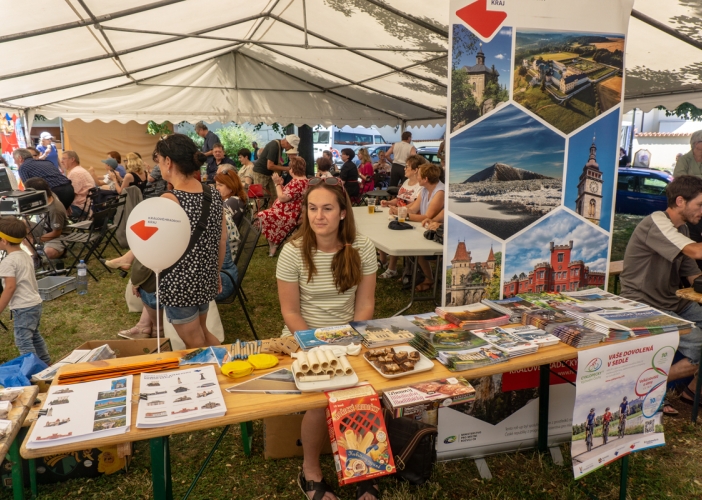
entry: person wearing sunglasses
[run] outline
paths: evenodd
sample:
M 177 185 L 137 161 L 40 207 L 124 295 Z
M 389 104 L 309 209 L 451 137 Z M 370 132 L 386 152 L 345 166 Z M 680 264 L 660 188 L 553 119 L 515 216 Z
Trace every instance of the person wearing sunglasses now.
M 301 227 L 282 248 L 277 265 L 276 274 L 281 310 L 285 324 L 282 336 L 287 336 L 296 331 L 344 324 L 353 321 L 369 320 L 373 317 L 375 296 L 377 262 L 374 245 L 367 237 L 357 233 L 350 200 L 340 181 L 336 177 L 312 178 L 303 199 L 303 214 Z M 333 500 L 338 498 L 323 478 L 319 459 L 324 442 L 329 439 L 324 408 L 306 411 L 302 422 L 301 437 L 303 452 L 303 466 L 298 478 L 298 486 L 310 498 Z M 376 500 L 379 494 L 374 483 L 366 481 L 357 484 L 356 498 L 364 500 Z

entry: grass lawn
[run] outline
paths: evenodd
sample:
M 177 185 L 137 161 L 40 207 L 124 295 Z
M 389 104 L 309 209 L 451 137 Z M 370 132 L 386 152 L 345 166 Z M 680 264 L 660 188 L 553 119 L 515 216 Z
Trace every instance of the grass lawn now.
M 550 459 L 531 450 L 488 457 L 487 462 L 494 477 L 492 481 L 482 481 L 472 460 L 461 460 L 437 464 L 430 482 L 419 488 L 411 487 L 392 478 L 381 480 L 385 500 L 446 499 L 559 499 L 618 498 L 619 466 L 615 464 L 601 469 L 575 483 L 570 465 L 569 445 L 560 445 L 566 465 L 557 467 Z M 244 457 L 238 426 L 230 429 L 190 498 L 195 499 L 264 499 L 273 498 L 302 499 L 295 483 L 302 459 L 264 460 L 262 423 L 257 420 L 254 424 L 255 434 L 252 458 Z M 138 315 L 127 313 L 123 297 L 126 283 L 116 274 L 100 274 L 100 283 L 90 282 L 87 297 L 71 293 L 45 304 L 41 327 L 53 358 L 57 358 L 83 342 L 92 339 L 115 339 L 117 330 L 131 326 L 137 321 Z M 702 444 L 702 429 L 689 423 L 689 409 L 682 404 L 674 403 L 682 412 L 681 418 L 665 420 L 668 445 L 633 455 L 630 460 L 629 499 L 679 499 L 702 498 L 702 463 L 695 458 Z M 134 444 L 134 456 L 128 472 L 91 479 L 75 480 L 39 487 L 40 499 L 152 499 L 148 441 Z M 244 283 L 254 323 L 261 337 L 279 336 L 282 325 L 274 277 L 276 259 L 268 258 L 266 247 L 256 251 Z M 175 435 L 170 438 L 174 497 L 181 498 L 221 431 L 221 427 L 207 431 Z M 375 317 L 388 317 L 408 302 L 408 296 L 395 280 L 379 280 L 376 296 L 377 303 Z M 238 305 L 220 306 L 227 343 L 237 338 L 252 339 L 251 333 Z M 615 220 L 615 242 L 614 259 L 621 259 L 626 241 L 635 224 L 629 217 L 618 215 Z M 7 360 L 17 356 L 10 333 L 0 347 L 0 360 Z M 323 457 L 325 475 L 332 485 L 336 483 L 332 457 Z M 336 488 L 343 500 L 354 498 L 354 487 Z M 427 303 L 420 303 L 409 312 L 428 312 L 431 308 Z M 11 491 L 0 488 L 0 500 L 11 499 Z M 7 312 L 1 318 L 11 330 L 12 323 Z
M 580 56 L 576 53 L 562 52 L 557 52 L 559 53 L 554 53 L 538 54 L 533 57 L 537 58 L 540 57 L 545 60 L 554 60 L 559 61 L 567 59 L 571 59 Z

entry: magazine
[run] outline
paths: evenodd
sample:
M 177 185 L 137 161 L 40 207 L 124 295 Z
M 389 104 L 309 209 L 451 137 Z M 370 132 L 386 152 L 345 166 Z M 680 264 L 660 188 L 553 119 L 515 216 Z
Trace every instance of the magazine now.
M 133 375 L 68 385 L 52 385 L 49 389 L 43 409 L 47 413 L 38 417 L 27 442 L 27 449 L 35 449 L 91 440 L 108 436 L 123 434 L 129 431 L 131 422 L 131 400 Z
M 227 388 L 227 392 L 234 393 L 238 392 L 249 393 L 282 394 L 301 394 L 301 391 L 297 388 L 293 374 L 291 370 L 286 368 L 280 369 Z
M 484 304 L 477 303 L 463 306 L 447 307 L 436 307 L 436 313 L 443 318 L 467 330 L 486 328 L 503 325 L 510 322 L 510 316 L 496 311 Z
M 459 327 L 441 317 L 434 313 L 425 313 L 416 315 L 404 316 L 418 327 L 426 331 L 430 332 L 448 330 L 454 330 L 459 329 Z
M 523 340 L 536 343 L 539 346 L 545 346 L 554 345 L 559 342 L 559 338 L 543 330 L 531 325 L 524 325 L 516 327 L 504 327 L 501 329 Z
M 504 314 L 510 315 L 511 319 L 519 322 L 521 319 L 522 313 L 539 309 L 542 308 L 532 303 L 521 297 L 517 296 L 501 300 L 495 300 L 483 299 L 481 302 L 495 310 Z
M 495 347 L 506 353 L 511 357 L 519 356 L 536 352 L 538 345 L 534 342 L 524 340 L 508 332 L 501 328 L 491 328 L 493 329 L 474 330 L 471 332 L 487 341 Z
M 451 331 L 429 332 L 418 332 L 410 344 L 432 359 L 436 357 L 438 352 L 443 351 L 459 351 L 481 347 L 489 346 L 488 342 L 469 331 L 463 330 L 455 330 Z
M 632 311 L 624 311 L 600 312 L 593 315 L 593 319 L 600 319 L 604 321 L 613 323 L 623 330 L 637 331 L 638 330 L 653 333 L 661 333 L 667 331 L 675 331 L 691 329 L 694 323 L 683 319 L 674 317 L 664 313 L 656 309 L 650 308 L 637 309 Z
M 343 325 L 305 330 L 294 332 L 294 336 L 302 350 L 307 350 L 324 345 L 348 345 L 354 343 L 360 343 L 364 337 L 348 324 Z
M 141 390 L 137 414 L 137 428 L 143 428 L 160 427 L 199 420 L 224 416 L 226 412 L 226 407 L 222 395 L 215 370 L 214 365 L 205 365 L 200 367 L 177 371 L 152 373 L 142 373 L 140 386 Z
M 495 347 L 488 346 L 468 350 L 453 352 L 440 352 L 438 358 L 441 363 L 445 364 L 450 371 L 462 371 L 481 367 L 497 363 L 508 361 L 511 356 Z
M 349 323 L 363 338 L 362 344 L 369 349 L 400 344 L 405 344 L 414 338 L 414 334 L 422 330 L 403 316 L 364 321 L 357 321 Z

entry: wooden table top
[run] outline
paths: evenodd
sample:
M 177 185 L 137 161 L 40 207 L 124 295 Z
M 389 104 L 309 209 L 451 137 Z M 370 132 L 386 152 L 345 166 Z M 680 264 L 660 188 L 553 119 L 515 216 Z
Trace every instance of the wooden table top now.
M 130 431 L 125 434 L 88 441 L 91 447 L 112 445 L 201 430 L 270 417 L 326 407 L 327 399 L 323 392 L 296 394 L 284 394 L 230 393 L 225 390 L 232 386 L 281 368 L 290 367 L 293 358 L 279 355 L 280 365 L 268 370 L 256 370 L 252 376 L 232 379 L 218 372 L 218 379 L 227 409 L 226 416 L 159 428 L 137 429 L 136 425 L 140 377 L 134 375 Z M 456 376 L 461 376 L 472 379 L 576 358 L 578 350 L 563 343 L 552 346 L 540 347 L 536 353 L 515 358 L 503 363 L 461 372 L 452 372 L 435 360 L 433 370 L 395 379 L 385 379 L 361 356 L 349 356 L 349 360 L 359 378 L 359 382 L 369 382 L 379 394 L 389 390 L 398 389 L 413 384 Z M 31 429 L 20 450 L 24 458 L 36 458 L 54 454 L 69 453 L 86 447 L 87 441 L 37 449 L 26 449 Z M 70 365 L 71 370 L 99 366 L 115 366 L 156 359 L 160 356 L 171 357 L 174 353 L 164 353 Z M 181 356 L 188 351 L 175 351 L 177 355 Z
M 697 302 L 702 303 L 702 294 L 695 292 L 693 288 L 692 287 L 688 288 L 680 289 L 676 291 L 676 295 L 681 298 Z
M 0 457 L 5 457 L 8 451 L 10 446 L 16 437 L 26 418 L 30 409 L 33 405 L 39 389 L 36 385 L 24 387 L 23 393 L 19 395 L 17 399 L 13 402 L 13 406 L 7 419 L 13 422 L 12 426 L 8 435 L 0 441 Z

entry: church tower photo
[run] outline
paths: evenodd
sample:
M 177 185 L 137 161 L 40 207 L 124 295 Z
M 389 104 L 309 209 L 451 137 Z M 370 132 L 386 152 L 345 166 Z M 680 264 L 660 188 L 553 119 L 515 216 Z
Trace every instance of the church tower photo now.
M 589 158 L 583 169 L 579 179 L 578 188 L 578 196 L 576 200 L 576 212 L 593 223 L 598 225 L 600 224 L 602 205 L 602 190 L 603 186 L 602 173 L 596 160 L 596 151 L 595 138 L 593 135 L 593 141 L 590 150 Z

